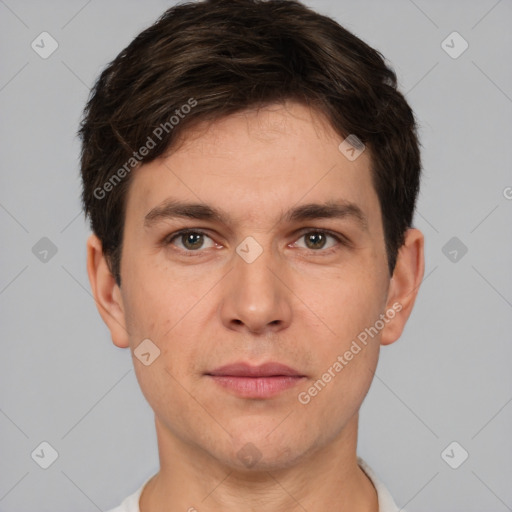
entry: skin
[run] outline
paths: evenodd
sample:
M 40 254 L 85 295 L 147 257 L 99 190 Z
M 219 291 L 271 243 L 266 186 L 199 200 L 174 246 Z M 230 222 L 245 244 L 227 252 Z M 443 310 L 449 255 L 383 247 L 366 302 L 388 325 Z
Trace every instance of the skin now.
M 356 461 L 358 411 L 371 383 L 381 347 L 397 341 L 412 310 L 424 270 L 424 239 L 418 229 L 408 229 L 392 278 L 388 271 L 379 201 L 371 181 L 369 148 L 351 162 L 337 149 L 342 139 L 319 113 L 297 103 L 289 102 L 254 111 L 250 110 L 186 131 L 181 144 L 168 154 L 135 170 L 128 194 L 121 266 L 121 288 L 116 285 L 95 234 L 88 239 L 88 272 L 95 300 L 116 346 L 133 350 L 147 337 L 160 349 L 160 356 L 147 366 L 132 357 L 139 385 L 154 411 L 161 469 L 145 488 L 140 501 L 141 511 L 231 511 L 350 510 L 354 512 L 377 512 L 377 492 Z M 306 377 L 293 388 L 267 399 L 245 399 L 217 385 L 205 372 L 239 360 L 255 365 L 274 360 L 299 370 Z M 402 308 L 307 405 L 299 402 L 298 393 L 309 389 L 349 348 L 356 337 L 397 302 Z M 318 219 L 290 223 L 278 220 L 283 211 L 305 203 L 321 203 L 329 200 L 342 200 L 357 204 L 367 218 L 367 230 L 353 217 Z M 229 220 L 227 224 L 209 220 L 166 218 L 146 227 L 143 220 L 149 211 L 169 198 L 205 203 L 222 210 Z M 256 239 L 264 252 L 249 264 L 235 250 L 248 235 Z M 201 229 L 207 236 L 187 244 L 187 236 L 165 243 L 161 241 L 182 228 Z M 349 246 L 329 237 L 307 244 L 309 232 L 324 229 L 346 236 Z M 250 468 L 236 454 L 250 442 L 261 458 Z

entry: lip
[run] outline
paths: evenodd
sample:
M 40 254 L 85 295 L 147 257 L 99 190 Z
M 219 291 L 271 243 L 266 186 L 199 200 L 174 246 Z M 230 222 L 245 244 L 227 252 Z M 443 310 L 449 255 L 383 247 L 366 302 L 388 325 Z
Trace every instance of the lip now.
M 294 387 L 306 377 L 297 370 L 277 362 L 271 362 L 256 366 L 244 362 L 241 362 L 220 367 L 207 373 L 206 376 L 210 377 L 216 384 L 236 395 L 245 398 L 257 398 L 261 399 L 273 397 L 288 389 Z
M 244 362 L 239 362 L 233 364 L 225 365 L 207 373 L 207 375 L 214 376 L 248 377 L 275 377 L 279 376 L 304 377 L 299 371 L 277 362 L 270 362 L 255 366 L 249 364 Z

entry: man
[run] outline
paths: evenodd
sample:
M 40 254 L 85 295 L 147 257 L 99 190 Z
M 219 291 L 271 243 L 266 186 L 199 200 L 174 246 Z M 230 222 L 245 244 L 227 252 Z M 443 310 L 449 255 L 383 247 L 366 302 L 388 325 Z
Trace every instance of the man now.
M 413 113 L 396 87 L 396 77 L 377 52 L 333 21 L 296 2 L 284 0 L 212 0 L 175 6 L 135 39 L 102 73 L 93 90 L 81 125 L 83 201 L 94 234 L 88 239 L 88 272 L 95 301 L 117 347 L 130 348 L 140 388 L 154 411 L 161 470 L 126 499 L 114 512 L 315 511 L 388 512 L 398 510 L 391 496 L 368 465 L 357 456 L 358 411 L 373 379 L 380 347 L 397 341 L 411 312 L 424 271 L 423 234 L 411 226 L 420 179 L 420 156 Z

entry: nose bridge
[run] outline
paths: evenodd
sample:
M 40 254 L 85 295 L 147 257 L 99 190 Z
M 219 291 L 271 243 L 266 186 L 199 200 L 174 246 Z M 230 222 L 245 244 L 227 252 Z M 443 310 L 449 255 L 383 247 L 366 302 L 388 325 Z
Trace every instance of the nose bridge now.
M 232 270 L 227 277 L 230 281 L 229 285 L 224 288 L 225 294 L 223 300 L 222 315 L 224 324 L 229 327 L 245 325 L 247 329 L 254 332 L 272 328 L 280 328 L 289 323 L 291 314 L 289 299 L 286 289 L 279 277 L 284 271 L 280 263 L 280 259 L 273 249 L 270 238 L 262 235 L 259 242 L 255 237 L 247 236 L 237 247 Z
M 246 288 L 254 300 L 259 300 L 259 294 L 268 299 L 270 298 L 269 293 L 273 296 L 277 284 L 274 270 L 278 264 L 276 256 L 273 252 L 271 241 L 269 237 L 264 237 L 262 234 L 257 241 L 255 237 L 251 236 L 246 237 L 236 248 L 235 266 L 234 270 L 235 276 L 240 286 Z

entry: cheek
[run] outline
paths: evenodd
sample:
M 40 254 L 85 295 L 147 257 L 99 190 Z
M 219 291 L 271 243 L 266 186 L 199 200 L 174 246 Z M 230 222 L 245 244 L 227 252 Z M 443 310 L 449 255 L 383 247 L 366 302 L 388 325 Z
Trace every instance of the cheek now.
M 204 308 L 207 303 L 202 299 L 212 285 L 204 282 L 199 286 L 184 286 L 179 280 L 165 279 L 156 271 L 152 271 L 144 265 L 140 265 L 128 274 L 123 302 L 125 307 L 125 316 L 128 328 L 132 353 L 144 339 L 149 339 L 158 347 L 159 353 L 158 358 L 149 366 L 144 366 L 134 357 L 134 366 L 138 369 L 137 374 L 143 389 L 150 386 L 156 389 L 165 389 L 178 386 L 173 377 L 181 381 L 195 371 L 194 365 L 199 352 L 204 348 L 201 344 L 201 323 L 197 319 L 207 317 L 207 312 Z
M 171 278 L 163 278 L 158 266 L 147 263 L 132 266 L 126 265 L 123 281 L 123 303 L 125 307 L 125 317 L 133 343 L 141 336 L 158 340 L 167 332 L 173 328 L 192 306 L 190 303 L 198 300 L 192 293 L 184 293 L 179 281 Z M 144 259 L 149 262 L 149 257 Z
M 335 336 L 339 343 L 343 344 L 350 341 L 366 328 L 372 326 L 384 310 L 386 298 L 386 284 L 384 280 L 376 278 L 378 274 L 368 265 L 357 269 L 353 268 L 341 271 L 338 275 L 332 275 L 330 279 L 323 280 L 322 285 L 317 289 L 314 307 L 331 331 L 331 335 Z
M 312 408 L 318 408 L 317 413 L 321 416 L 332 413 L 333 417 L 348 417 L 356 411 L 368 391 L 378 361 L 381 329 L 375 330 L 375 325 L 385 308 L 386 290 L 385 280 L 379 278 L 373 267 L 369 265 L 357 270 L 351 269 L 340 273 L 337 278 L 324 282 L 311 309 L 321 312 L 322 324 L 318 331 L 326 334 L 316 340 L 322 349 L 317 351 L 318 359 L 317 372 L 309 385 L 317 383 L 314 387 L 305 390 L 311 399 Z

